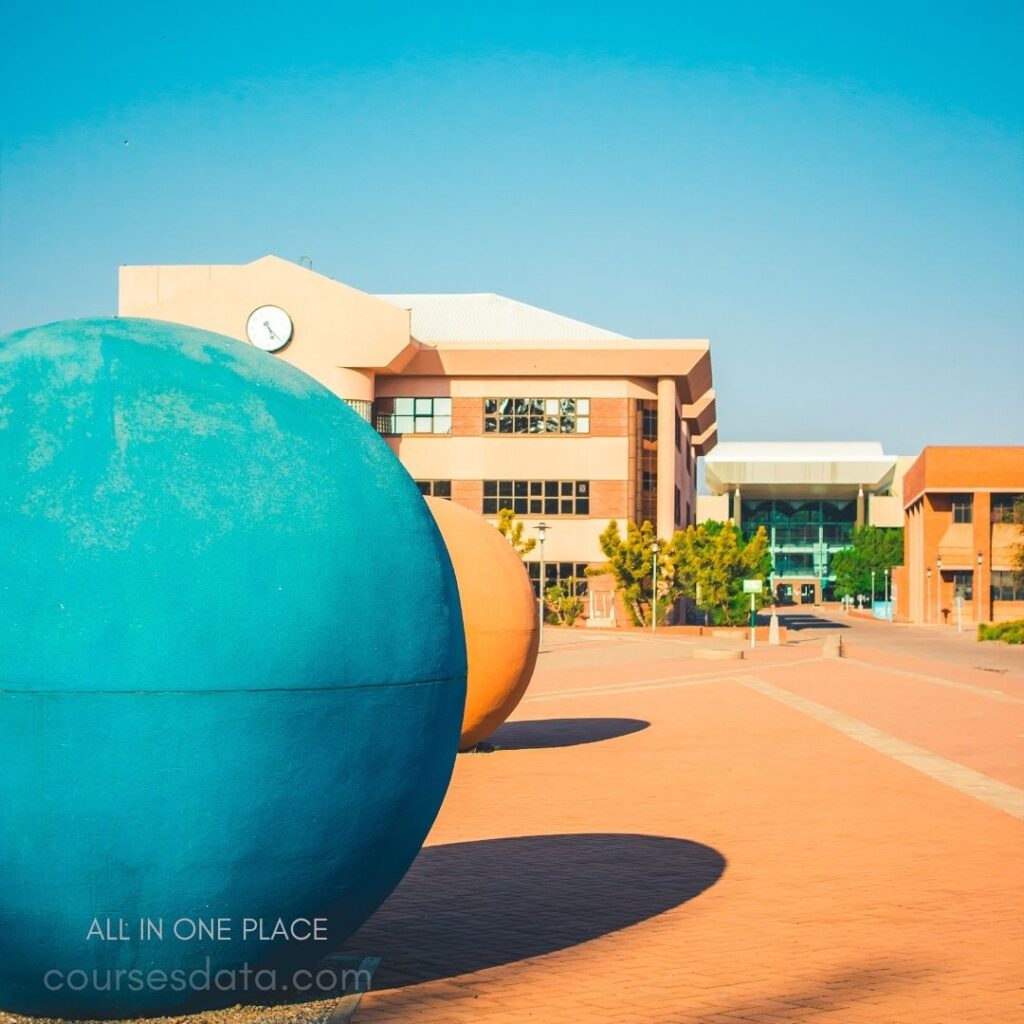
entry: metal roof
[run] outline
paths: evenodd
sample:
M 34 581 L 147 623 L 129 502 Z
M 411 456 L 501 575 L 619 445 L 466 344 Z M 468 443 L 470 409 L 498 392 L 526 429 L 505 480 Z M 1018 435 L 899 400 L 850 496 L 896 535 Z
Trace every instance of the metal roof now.
M 411 335 L 420 341 L 430 344 L 444 343 L 448 346 L 460 343 L 546 341 L 625 339 L 623 335 L 493 293 L 471 293 L 467 294 L 384 294 L 377 297 L 411 311 Z

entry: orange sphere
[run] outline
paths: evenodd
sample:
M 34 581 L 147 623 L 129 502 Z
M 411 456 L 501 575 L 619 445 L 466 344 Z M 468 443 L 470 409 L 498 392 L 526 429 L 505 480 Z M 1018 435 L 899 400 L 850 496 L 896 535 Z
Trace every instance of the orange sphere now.
M 446 499 L 426 498 L 447 547 L 457 580 L 466 637 L 468 668 L 466 704 L 459 747 L 462 751 L 472 748 L 504 722 L 521 700 L 533 674 L 539 647 L 538 606 L 525 566 L 508 541 L 482 517 Z

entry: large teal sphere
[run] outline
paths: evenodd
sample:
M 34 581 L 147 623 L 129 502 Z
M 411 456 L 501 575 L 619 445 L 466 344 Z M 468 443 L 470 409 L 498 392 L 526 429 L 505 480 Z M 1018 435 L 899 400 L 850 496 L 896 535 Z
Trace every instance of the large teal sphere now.
M 154 321 L 105 319 L 57 323 L 0 337 L 0 1009 L 68 1017 L 132 1016 L 248 999 L 254 992 L 202 990 L 202 973 L 185 979 L 185 990 L 153 983 L 151 973 L 316 963 L 365 920 L 406 872 L 435 817 L 453 769 L 465 696 L 465 649 L 457 591 L 446 549 L 415 485 L 372 428 L 325 388 L 265 352 L 204 331 Z M 275 922 L 326 918 L 328 940 L 267 939 Z M 190 940 L 171 934 L 175 921 L 227 920 L 229 934 Z M 139 939 L 140 919 L 163 923 L 164 939 Z M 245 918 L 266 921 L 265 932 L 242 935 Z

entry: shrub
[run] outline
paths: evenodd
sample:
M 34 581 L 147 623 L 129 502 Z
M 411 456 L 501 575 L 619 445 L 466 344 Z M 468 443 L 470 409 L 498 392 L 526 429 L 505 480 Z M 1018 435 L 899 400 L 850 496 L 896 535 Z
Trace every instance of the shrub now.
M 993 625 L 980 624 L 978 628 L 978 639 L 983 641 L 994 640 L 1005 642 L 1009 644 L 1024 644 L 1024 620 L 1016 620 Z

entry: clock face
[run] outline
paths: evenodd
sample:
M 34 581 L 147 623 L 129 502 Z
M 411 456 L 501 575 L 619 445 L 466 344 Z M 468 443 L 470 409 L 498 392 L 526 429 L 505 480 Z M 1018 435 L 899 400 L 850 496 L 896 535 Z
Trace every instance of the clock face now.
M 291 339 L 293 328 L 292 322 L 288 314 L 278 306 L 264 305 L 253 311 L 248 318 L 246 328 L 247 337 L 253 345 L 265 351 L 272 352 L 283 348 Z

